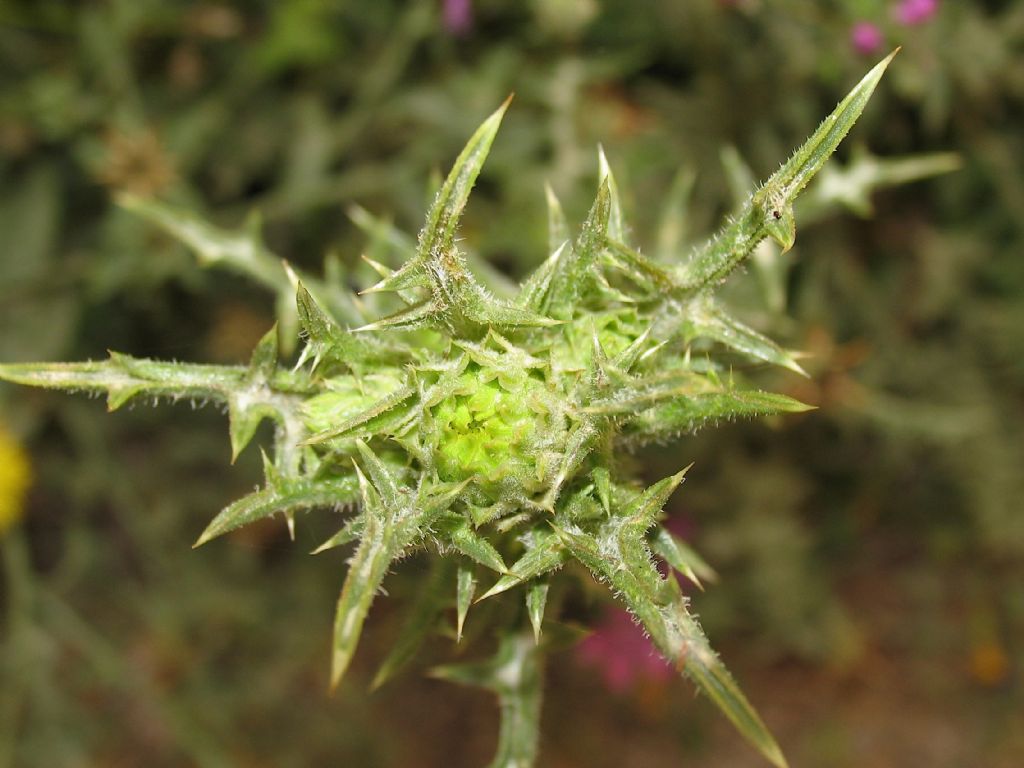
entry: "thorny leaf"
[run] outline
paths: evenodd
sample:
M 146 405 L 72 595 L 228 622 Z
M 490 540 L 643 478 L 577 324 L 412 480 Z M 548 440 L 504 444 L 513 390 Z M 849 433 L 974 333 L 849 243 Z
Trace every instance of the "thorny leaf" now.
M 225 366 L 157 362 L 114 353 L 103 362 L 0 365 L 0 379 L 41 387 L 106 393 L 111 411 L 137 398 L 211 401 L 228 410 L 233 456 L 253 440 L 263 419 L 274 421 L 272 458 L 264 455 L 265 485 L 217 514 L 196 544 L 281 512 L 291 529 L 296 511 L 320 507 L 352 512 L 338 532 L 314 551 L 355 543 L 335 614 L 331 682 L 336 687 L 350 662 L 371 606 L 395 561 L 425 547 L 445 559 L 432 569 L 398 643 L 377 673 L 379 685 L 406 665 L 449 605 L 454 574 L 457 640 L 473 600 L 497 599 L 477 610 L 497 621 L 498 651 L 489 661 L 435 670 L 442 677 L 495 690 L 504 714 L 494 768 L 527 768 L 535 760 L 541 692 L 539 639 L 553 574 L 571 560 L 579 561 L 624 602 L 664 655 L 696 683 L 770 762 L 785 765 L 779 748 L 707 642 L 674 577 L 665 578 L 655 568 L 655 553 L 694 582 L 711 581 L 715 574 L 699 556 L 660 525 L 666 500 L 682 480 L 684 470 L 638 492 L 636 475 L 620 450 L 665 441 L 717 420 L 804 411 L 808 407 L 784 395 L 759 391 L 731 372 L 733 362 L 768 364 L 802 373 L 794 354 L 730 316 L 712 293 L 719 283 L 758 246 L 787 249 L 795 238 L 794 200 L 854 124 L 892 56 L 871 70 L 809 139 L 762 187 L 744 198 L 735 216 L 685 264 L 670 265 L 690 236 L 687 209 L 694 174 L 682 171 L 667 198 L 654 261 L 632 246 L 616 181 L 603 151 L 598 152 L 599 188 L 587 218 L 574 240 L 559 202 L 548 187 L 548 256 L 510 300 L 487 290 L 506 282 L 470 269 L 471 250 L 457 241 L 459 222 L 508 104 L 504 104 L 474 133 L 437 192 L 417 241 L 356 206 L 349 213 L 373 241 L 367 263 L 382 279 L 363 293 L 393 292 L 405 306 L 394 313 L 392 297 L 355 297 L 339 259 L 327 259 L 325 281 L 297 272 L 265 249 L 255 217 L 240 231 L 222 229 L 164 204 L 127 197 L 122 203 L 187 244 L 204 263 L 223 266 L 253 278 L 275 293 L 280 325 L 261 340 L 247 365 Z M 837 203 L 862 211 L 871 188 L 949 168 L 949 157 L 901 164 L 856 156 L 845 171 L 824 172 L 809 202 L 811 215 Z M 739 158 L 726 154 L 735 188 L 751 186 Z M 498 573 L 497 582 L 477 598 L 477 567 Z M 278 359 L 278 346 L 287 358 L 300 328 L 304 345 L 295 365 Z M 514 608 L 500 594 L 520 585 L 525 587 Z

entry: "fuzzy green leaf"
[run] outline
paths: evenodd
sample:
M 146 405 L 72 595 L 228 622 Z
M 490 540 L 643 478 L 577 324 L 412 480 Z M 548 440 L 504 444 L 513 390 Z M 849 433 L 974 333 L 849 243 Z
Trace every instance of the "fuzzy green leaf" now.
M 624 275 L 653 296 L 663 295 L 676 289 L 676 283 L 674 278 L 666 269 L 609 235 L 605 242 L 613 262 Z
M 663 559 L 673 568 L 682 574 L 699 588 L 703 590 L 701 579 L 711 582 L 717 581 L 717 574 L 711 566 L 694 550 L 686 543 L 659 525 L 655 530 L 650 543 L 653 552 Z
M 356 439 L 356 446 L 362 460 L 361 464 L 367 473 L 384 507 L 389 510 L 396 510 L 406 504 L 408 500 L 408 492 L 403 494 L 404 489 L 400 489 L 399 483 L 392 470 L 361 440 Z
M 344 546 L 360 538 L 364 529 L 364 516 L 360 515 L 351 519 L 336 533 L 312 551 L 311 554 L 319 554 L 329 550 Z
M 539 643 L 540 637 L 550 584 L 548 580 L 537 580 L 526 589 L 526 603 L 528 616 L 533 630 L 535 642 Z
M 550 287 L 545 298 L 545 312 L 558 319 L 571 319 L 581 297 L 594 279 L 594 267 L 608 235 L 611 200 L 609 183 L 606 179 L 601 182 L 596 199 L 571 250 L 555 263 Z
M 692 304 L 687 327 L 687 335 L 691 338 L 705 337 L 719 342 L 739 353 L 754 359 L 787 368 L 804 376 L 808 375 L 797 362 L 793 353 L 782 348 L 772 340 L 731 317 L 714 301 L 707 299 Z
M 306 440 L 304 444 L 313 445 L 345 437 L 360 436 L 368 436 L 387 432 L 395 427 L 408 417 L 416 391 L 412 386 L 407 385 L 397 389 L 379 400 L 369 408 L 345 421 L 336 427 L 319 432 Z
M 535 312 L 540 312 L 546 304 L 548 295 L 552 282 L 562 263 L 570 251 L 570 241 L 565 240 L 553 250 L 552 254 L 524 281 L 516 301 L 518 305 Z
M 641 541 L 646 532 L 656 523 L 665 504 L 682 482 L 690 467 L 686 466 L 682 471 L 658 481 L 646 489 L 630 502 L 618 516 L 621 520 L 618 536 L 621 546 L 627 541 Z
M 594 482 L 595 491 L 605 513 L 606 514 L 611 514 L 611 482 L 609 470 L 604 467 L 598 467 L 593 470 L 591 476 Z
M 609 200 L 609 212 L 607 234 L 608 238 L 614 241 L 625 243 L 629 240 L 621 205 L 619 191 L 603 148 L 599 145 L 598 151 L 599 167 L 599 180 L 607 184 Z
M 508 570 L 500 554 L 492 544 L 476 532 L 463 515 L 451 515 L 440 518 L 437 524 L 438 528 L 444 535 L 444 541 L 452 546 L 459 552 L 469 558 L 500 574 L 506 574 Z
M 419 288 L 429 289 L 431 297 L 405 310 L 365 326 L 358 330 L 409 329 L 441 325 L 460 334 L 481 335 L 489 327 L 535 327 L 554 324 L 551 320 L 522 307 L 494 298 L 473 276 L 455 244 L 455 233 L 471 190 L 487 156 L 509 101 L 507 101 L 484 122 L 465 146 L 440 190 L 428 215 L 426 225 L 421 233 L 415 256 L 396 272 L 386 277 L 370 290 L 377 291 L 398 291 Z
M 306 342 L 299 364 L 312 357 L 314 370 L 324 360 L 348 365 L 385 362 L 402 360 L 408 354 L 378 339 L 371 339 L 342 328 L 315 299 L 306 287 L 300 281 L 296 288 L 296 305 L 301 328 L 305 336 Z
M 635 445 L 667 440 L 681 434 L 690 433 L 707 424 L 726 419 L 804 412 L 812 408 L 788 396 L 756 390 L 739 390 L 712 385 L 703 385 L 698 388 L 680 387 L 676 394 L 666 389 L 638 393 L 632 400 L 639 408 L 644 402 L 661 401 L 657 404 L 629 417 L 629 408 L 619 411 L 616 403 L 608 402 L 601 405 L 611 413 L 620 412 L 627 416 L 622 437 Z M 701 378 L 693 378 L 696 383 Z
M 198 547 L 220 536 L 250 523 L 270 517 L 276 513 L 289 514 L 305 509 L 349 506 L 356 501 L 358 493 L 356 477 L 352 476 L 334 481 L 286 478 L 280 478 L 266 487 L 236 500 L 215 517 L 199 537 L 194 546 Z
M 560 568 L 566 560 L 565 549 L 557 537 L 540 529 L 534 529 L 533 536 L 526 551 L 514 565 L 484 594 L 478 600 L 483 600 L 506 591 L 520 584 Z
M 378 504 L 367 503 L 365 526 L 356 552 L 349 564 L 349 569 L 336 607 L 332 648 L 331 689 L 336 688 L 348 667 L 357 645 L 365 619 L 384 578 L 401 549 L 393 530 L 387 523 Z M 369 493 L 364 491 L 364 501 Z
M 757 748 L 766 759 L 779 768 L 786 768 L 787 762 L 778 744 L 756 711 L 749 702 L 719 657 L 712 651 L 700 626 L 687 609 L 684 601 L 680 599 L 663 610 L 664 630 L 659 641 L 651 627 L 647 627 L 662 653 L 688 676 L 704 694 L 710 698 L 750 743 Z
M 0 364 L 0 379 L 20 384 L 51 389 L 108 393 L 109 410 L 115 410 L 136 397 L 205 400 L 226 402 L 231 392 L 241 388 L 249 373 L 246 367 L 169 363 L 135 358 L 111 351 L 108 361 L 75 363 Z
M 573 475 L 597 444 L 601 431 L 595 418 L 581 414 L 578 420 L 573 426 L 569 434 L 564 452 L 559 463 L 557 471 L 541 503 L 542 508 L 552 511 L 564 484 Z
M 435 259 L 451 250 L 458 224 L 472 188 L 488 155 L 495 136 L 511 100 L 511 95 L 477 130 L 460 154 L 440 191 L 430 211 L 418 245 L 418 256 L 424 260 Z
M 664 579 L 652 563 L 639 525 L 625 528 L 613 517 L 591 535 L 575 527 L 556 528 L 557 535 L 573 556 L 590 569 L 598 579 L 606 582 L 644 626 L 654 643 L 666 658 L 690 677 L 701 691 L 705 693 L 764 756 L 780 768 L 786 764 L 778 745 L 717 656 L 710 648 L 701 628 L 690 614 L 674 580 Z M 636 502 L 644 507 L 666 490 L 662 488 Z
M 356 445 L 370 478 L 366 478 L 359 463 L 355 463 L 363 512 L 364 524 L 359 545 L 351 562 L 336 610 L 332 659 L 331 688 L 337 687 L 350 662 L 371 604 L 391 564 L 413 547 L 422 543 L 439 517 L 443 515 L 464 486 L 442 486 L 432 489 L 421 488 L 417 493 L 401 483 L 397 474 L 366 445 L 359 440 Z
M 823 165 L 852 127 L 862 112 L 895 52 L 873 68 L 836 107 L 814 133 L 772 177 L 750 197 L 743 209 L 724 229 L 697 252 L 683 270 L 681 282 L 685 290 L 694 291 L 716 283 L 723 279 L 754 250 L 757 244 L 767 237 L 773 238 L 786 250 L 792 247 L 795 237 L 795 220 L 792 206 L 798 194 Z
M 456 623 L 456 633 L 457 641 L 461 642 L 465 620 L 476 590 L 477 582 L 473 568 L 460 565 L 457 576 L 456 603 L 457 618 Z

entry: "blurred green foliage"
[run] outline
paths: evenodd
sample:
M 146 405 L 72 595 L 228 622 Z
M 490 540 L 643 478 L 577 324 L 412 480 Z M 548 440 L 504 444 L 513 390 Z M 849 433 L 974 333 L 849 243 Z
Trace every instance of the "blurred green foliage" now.
M 597 177 L 594 146 L 603 141 L 645 249 L 655 250 L 660 212 L 679 168 L 698 179 L 681 240 L 693 240 L 732 203 L 720 152 L 731 145 L 763 179 L 866 67 L 850 40 L 852 24 L 870 20 L 902 52 L 857 135 L 878 156 L 955 150 L 964 164 L 956 174 L 876 195 L 870 222 L 849 216 L 803 230 L 783 269 L 784 302 L 735 296 L 757 326 L 808 352 L 809 380 L 785 378 L 783 386 L 821 409 L 782 431 L 749 424 L 698 436 L 675 448 L 695 463 L 677 512 L 724 581 L 695 600 L 716 644 L 740 643 L 750 697 L 763 699 L 749 670 L 764 670 L 765 691 L 787 683 L 778 665 L 791 660 L 849 682 L 909 669 L 906 686 L 920 698 L 951 694 L 967 710 L 937 709 L 929 722 L 955 724 L 963 739 L 930 763 L 1014 765 L 1024 748 L 1014 737 L 1024 630 L 1024 439 L 1024 66 L 1024 6 L 1009 0 L 942 4 L 928 24 L 901 26 L 883 0 L 807 3 L 798 0 L 474 2 L 470 27 L 459 33 L 445 27 L 440 4 L 380 0 L 256 2 L 2 0 L 0 18 L 0 359 L 101 358 L 107 346 L 138 355 L 240 362 L 271 320 L 271 301 L 225 273 L 198 271 L 185 250 L 112 204 L 112 192 L 127 191 L 189 206 L 233 227 L 256 205 L 274 250 L 298 265 L 314 265 L 332 248 L 350 265 L 368 243 L 345 212 L 354 203 L 412 229 L 420 222 L 436 165 L 446 165 L 481 117 L 513 90 L 517 96 L 463 226 L 468 246 L 501 269 L 519 276 L 546 251 L 546 221 L 539 189 L 549 179 L 574 220 L 581 218 Z M 37 766 L 97 764 L 200 765 L 475 765 L 487 755 L 488 734 L 453 755 L 426 740 L 462 717 L 494 729 L 471 705 L 424 716 L 434 684 L 411 682 L 364 710 L 361 695 L 325 697 L 326 617 L 341 561 L 303 558 L 276 527 L 195 554 L 187 548 L 209 515 L 257 481 L 220 471 L 228 449 L 218 415 L 182 411 L 174 425 L 142 409 L 107 419 L 96 402 L 0 391 L 0 420 L 31 446 L 36 482 L 24 524 L 4 537 L 0 764 Z M 864 764 L 859 740 L 784 724 L 779 737 L 798 763 Z M 560 733 L 547 736 L 565 764 L 610 765 L 614 759 Z M 713 755 L 707 739 L 650 737 L 664 755 Z M 375 727 L 378 720 L 422 721 L 407 743 L 385 742 Z M 384 613 L 370 630 L 393 634 L 398 626 Z M 652 478 L 665 475 L 659 456 L 646 457 Z

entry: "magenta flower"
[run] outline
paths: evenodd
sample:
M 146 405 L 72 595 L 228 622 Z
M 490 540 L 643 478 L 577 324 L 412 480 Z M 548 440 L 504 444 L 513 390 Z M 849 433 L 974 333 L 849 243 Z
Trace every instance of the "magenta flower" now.
M 938 9 L 938 0 L 901 0 L 895 10 L 895 18 L 900 23 L 909 26 L 924 24 L 934 16 Z
M 471 0 L 443 0 L 443 25 L 448 32 L 455 35 L 462 35 L 469 31 L 472 24 L 472 15 Z
M 600 671 L 607 688 L 618 693 L 625 692 L 641 680 L 660 682 L 672 677 L 673 672 L 669 664 L 660 657 L 648 639 L 624 609 L 610 609 L 604 616 L 597 629 L 577 646 L 578 657 L 584 664 L 595 667 Z
M 882 48 L 884 41 L 883 33 L 878 26 L 870 22 L 857 22 L 851 29 L 850 38 L 852 46 L 861 55 L 872 55 L 876 53 Z

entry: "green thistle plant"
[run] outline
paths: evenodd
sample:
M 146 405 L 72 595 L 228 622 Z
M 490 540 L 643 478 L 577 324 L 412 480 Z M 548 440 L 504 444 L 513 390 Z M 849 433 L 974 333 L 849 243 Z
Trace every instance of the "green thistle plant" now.
M 297 511 L 323 507 L 349 510 L 348 520 L 318 551 L 355 543 L 335 615 L 331 684 L 336 687 L 347 669 L 372 603 L 394 563 L 416 549 L 436 550 L 445 564 L 427 584 L 408 626 L 374 682 L 380 685 L 406 663 L 445 608 L 454 603 L 458 637 L 477 591 L 478 571 L 493 571 L 497 579 L 476 601 L 522 587 L 526 610 L 502 612 L 497 654 L 485 663 L 439 668 L 439 677 L 492 688 L 500 698 L 503 718 L 495 767 L 532 766 L 536 752 L 542 673 L 540 635 L 552 574 L 573 560 L 581 563 L 622 601 L 666 658 L 693 680 L 772 764 L 786 764 L 778 745 L 711 648 L 675 579 L 658 573 L 654 553 L 694 581 L 703 561 L 659 524 L 664 504 L 682 481 L 685 470 L 643 489 L 621 459 L 623 452 L 673 439 L 708 423 L 739 417 L 803 411 L 808 407 L 786 396 L 740 387 L 729 372 L 727 355 L 801 371 L 793 354 L 729 316 L 714 297 L 715 288 L 768 237 L 787 250 L 795 240 L 794 200 L 853 126 L 892 57 L 873 68 L 789 161 L 754 193 L 718 234 L 681 263 L 655 262 L 632 248 L 613 176 L 602 153 L 600 190 L 577 236 L 571 240 L 559 204 L 549 192 L 552 253 L 512 297 L 498 297 L 473 275 L 455 239 L 460 218 L 509 102 L 505 102 L 473 135 L 438 193 L 416 245 L 357 210 L 356 219 L 410 254 L 397 272 L 370 261 L 382 279 L 355 297 L 334 262 L 323 280 L 299 274 L 273 257 L 261 243 L 257 224 L 233 234 L 151 201 L 126 197 L 122 203 L 190 244 L 204 262 L 224 265 L 256 278 L 277 293 L 280 323 L 260 341 L 247 367 L 160 362 L 113 353 L 104 362 L 0 365 L 0 378 L 26 385 L 107 393 L 110 411 L 138 398 L 213 401 L 228 407 L 233 457 L 246 447 L 265 418 L 276 424 L 272 458 L 264 454 L 265 484 L 220 512 L 198 539 L 198 545 L 257 520 L 281 514 L 292 528 Z M 277 353 L 290 350 L 299 328 L 304 345 L 295 366 L 282 367 Z M 392 295 L 401 305 L 382 317 Z

